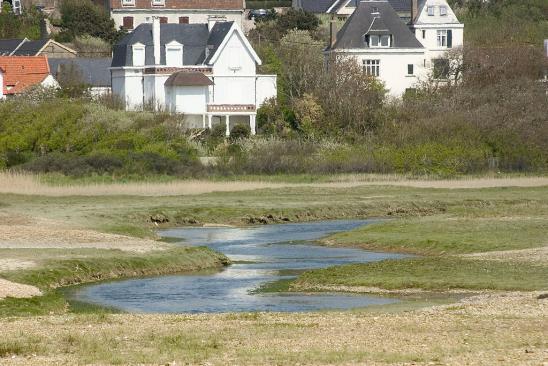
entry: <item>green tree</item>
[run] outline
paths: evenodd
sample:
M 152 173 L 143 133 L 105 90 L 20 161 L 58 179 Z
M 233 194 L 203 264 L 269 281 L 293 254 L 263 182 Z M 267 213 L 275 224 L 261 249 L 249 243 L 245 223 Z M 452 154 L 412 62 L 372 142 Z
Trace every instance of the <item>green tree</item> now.
M 96 5 L 90 0 L 64 0 L 60 8 L 61 14 L 61 26 L 63 30 L 60 35 L 60 38 L 65 41 L 72 41 L 75 37 L 87 35 L 94 37 L 100 38 L 112 44 L 119 38 L 120 34 L 115 28 L 115 24 L 108 13 L 103 8 Z
M 0 14 L 0 39 L 20 38 L 39 39 L 40 37 L 40 23 L 43 17 L 41 13 L 34 8 L 30 8 L 21 15 L 17 15 L 13 14 L 11 5 L 7 1 L 1 4 L 2 8 Z

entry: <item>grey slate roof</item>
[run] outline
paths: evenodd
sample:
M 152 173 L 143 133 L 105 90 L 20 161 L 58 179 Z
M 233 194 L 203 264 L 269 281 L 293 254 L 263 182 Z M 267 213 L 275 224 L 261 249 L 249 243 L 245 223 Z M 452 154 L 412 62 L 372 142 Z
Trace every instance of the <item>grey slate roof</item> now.
M 303 10 L 314 13 L 326 13 L 331 6 L 335 4 L 331 13 L 335 13 L 342 7 L 346 4 L 346 0 L 301 0 Z M 394 9 L 398 13 L 411 11 L 411 0 L 388 0 L 388 1 Z M 356 4 L 360 2 L 360 0 L 352 0 L 348 5 Z
M 24 40 L 22 39 L 0 39 L 0 56 L 9 56 Z
M 63 68 L 67 66 L 73 65 L 78 68 L 83 78 L 85 83 L 94 87 L 111 87 L 111 80 L 110 67 L 112 60 L 111 58 L 64 58 L 57 59 L 53 58 L 48 60 L 51 72 L 54 77 L 57 77 L 59 72 L 63 72 Z
M 45 40 L 28 41 L 24 42 L 13 54 L 13 56 L 35 56 L 46 44 L 49 40 L 47 39 L 43 39 Z
M 390 34 L 392 37 L 392 48 L 424 48 L 421 44 L 411 32 L 392 7 L 386 0 L 382 1 L 373 1 L 361 2 L 356 10 L 346 22 L 337 35 L 337 41 L 332 49 L 354 49 L 367 48 L 364 39 L 364 35 L 369 34 Z M 379 15 L 373 15 L 377 11 Z M 375 18 L 380 15 L 380 19 Z
M 233 24 L 233 22 L 225 22 L 221 23 L 216 23 L 212 29 L 210 33 L 209 38 L 207 43 L 208 47 L 207 58 L 205 59 L 205 63 L 208 63 L 222 43 Z
M 234 22 L 227 22 L 225 23 L 216 23 L 210 35 L 207 24 L 161 24 L 160 29 L 161 51 L 161 64 L 166 65 L 165 44 L 175 40 L 183 45 L 183 65 L 200 65 L 206 60 L 206 49 L 209 44 L 215 49 L 220 45 L 233 23 Z M 127 35 L 114 46 L 112 67 L 133 66 L 132 55 L 132 45 L 140 43 L 145 45 L 145 65 L 154 65 L 154 52 L 152 34 L 152 24 L 148 24 L 141 24 L 132 32 Z

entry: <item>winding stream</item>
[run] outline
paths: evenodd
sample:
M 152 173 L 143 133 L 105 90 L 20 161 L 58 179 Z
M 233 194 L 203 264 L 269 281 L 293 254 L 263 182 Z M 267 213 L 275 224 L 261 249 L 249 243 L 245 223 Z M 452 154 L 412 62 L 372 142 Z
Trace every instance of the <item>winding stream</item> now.
M 165 237 L 180 238 L 180 243 L 186 245 L 207 246 L 226 255 L 235 263 L 220 271 L 187 275 L 174 275 L 116 281 L 83 286 L 72 295 L 77 300 L 116 308 L 130 312 L 180 313 L 270 311 L 290 312 L 356 308 L 393 303 L 399 300 L 384 297 L 340 294 L 268 293 L 252 293 L 256 289 L 266 283 L 294 277 L 299 271 L 336 265 L 377 261 L 390 258 L 403 258 L 398 254 L 370 252 L 358 249 L 326 247 L 315 245 L 314 241 L 331 233 L 350 230 L 373 222 L 364 220 L 340 220 L 319 222 L 275 225 L 245 228 L 185 228 L 165 230 L 159 233 Z

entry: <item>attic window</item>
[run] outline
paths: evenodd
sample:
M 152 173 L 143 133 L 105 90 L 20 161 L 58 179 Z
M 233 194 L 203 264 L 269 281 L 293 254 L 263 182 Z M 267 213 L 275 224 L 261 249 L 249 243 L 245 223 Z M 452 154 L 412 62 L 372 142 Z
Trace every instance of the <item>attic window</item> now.
M 121 0 L 122 6 L 135 6 L 135 0 Z
M 183 46 L 179 43 L 175 41 L 166 44 L 166 66 L 171 67 L 179 67 L 183 66 Z
M 440 6 L 440 16 L 447 16 L 447 7 L 445 6 Z
M 427 10 L 428 16 L 434 16 L 434 6 L 427 6 Z
M 370 35 L 369 38 L 369 47 L 373 48 L 386 47 L 390 47 L 391 43 L 391 36 L 389 35 Z
M 133 66 L 144 66 L 145 64 L 145 46 L 139 43 L 132 46 L 133 60 Z
M 372 7 L 371 14 L 376 15 L 380 14 L 379 13 L 379 11 L 377 7 Z

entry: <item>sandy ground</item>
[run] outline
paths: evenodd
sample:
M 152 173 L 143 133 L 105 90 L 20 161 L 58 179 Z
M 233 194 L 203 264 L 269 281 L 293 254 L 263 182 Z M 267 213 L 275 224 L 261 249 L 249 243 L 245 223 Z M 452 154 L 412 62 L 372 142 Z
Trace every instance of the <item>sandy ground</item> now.
M 89 230 L 70 229 L 66 228 L 47 227 L 36 225 L 31 226 L 23 225 L 0 225 L 0 248 L 18 249 L 25 248 L 68 248 L 72 249 L 77 248 L 116 249 L 126 251 L 142 253 L 167 248 L 164 244 L 151 240 L 139 239 L 121 235 L 107 234 Z
M 157 183 L 97 184 L 82 185 L 54 186 L 42 184 L 37 176 L 18 174 L 0 173 L 0 193 L 53 196 L 68 196 L 72 195 L 91 196 L 125 195 L 148 196 L 193 195 L 215 192 L 234 192 L 261 189 L 269 189 L 299 187 L 328 188 L 349 188 L 366 185 L 383 186 L 401 186 L 423 188 L 470 189 L 497 187 L 527 187 L 548 186 L 548 177 L 491 178 L 465 178 L 457 180 L 411 180 L 396 176 L 362 175 L 350 175 L 335 177 L 333 182 L 325 183 L 281 183 L 241 181 L 227 182 L 202 181 L 194 180 Z
M 40 290 L 36 287 L 28 285 L 20 284 L 8 281 L 0 278 L 0 300 L 7 297 L 24 298 L 41 295 Z
M 113 362 L 121 364 L 219 365 L 418 365 L 500 365 L 515 366 L 520 365 L 543 366 L 548 360 L 548 344 L 546 334 L 548 327 L 548 299 L 538 299 L 540 293 L 516 293 L 488 294 L 471 297 L 454 304 L 396 313 L 366 312 L 279 314 L 281 313 L 197 315 L 110 315 L 103 317 L 87 317 L 71 315 L 0 320 L 0 328 L 19 353 L 0 358 L 0 365 L 107 364 Z
M 503 261 L 524 262 L 548 265 L 548 246 L 543 247 L 520 250 L 498 251 L 479 253 L 475 253 L 462 255 L 462 257 L 467 258 Z

